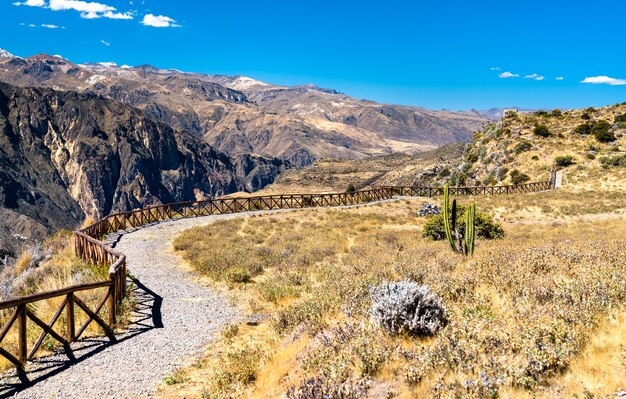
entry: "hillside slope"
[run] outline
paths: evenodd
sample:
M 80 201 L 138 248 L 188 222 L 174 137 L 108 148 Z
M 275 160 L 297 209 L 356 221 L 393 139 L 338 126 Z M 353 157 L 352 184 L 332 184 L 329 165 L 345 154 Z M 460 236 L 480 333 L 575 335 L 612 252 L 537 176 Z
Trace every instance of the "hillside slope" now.
M 483 131 L 475 135 L 465 152 L 462 160 L 457 167 L 450 170 L 450 175 L 443 177 L 439 180 L 450 179 L 452 183 L 462 183 L 471 185 L 490 184 L 508 184 L 530 179 L 534 181 L 549 179 L 551 169 L 556 166 L 560 168 L 567 167 L 569 177 L 606 173 L 613 163 L 625 165 L 626 151 L 626 103 L 596 109 L 592 108 L 562 111 L 523 113 L 509 113 L 497 124 L 491 124 Z M 582 179 L 594 183 L 597 179 Z

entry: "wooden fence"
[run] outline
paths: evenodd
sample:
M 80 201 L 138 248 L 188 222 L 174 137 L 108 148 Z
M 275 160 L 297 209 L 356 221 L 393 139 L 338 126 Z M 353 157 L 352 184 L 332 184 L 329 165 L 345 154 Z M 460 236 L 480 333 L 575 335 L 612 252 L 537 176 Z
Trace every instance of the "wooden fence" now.
M 430 197 L 443 195 L 443 187 L 406 187 L 390 186 L 358 191 L 351 193 L 300 194 L 273 195 L 244 198 L 233 198 L 165 204 L 131 211 L 112 214 L 75 233 L 75 253 L 81 258 L 93 264 L 109 267 L 109 280 L 73 286 L 59 290 L 37 294 L 0 302 L 0 312 L 10 312 L 10 316 L 0 332 L 0 345 L 16 321 L 18 332 L 18 352 L 16 356 L 1 346 L 0 354 L 22 371 L 27 361 L 34 357 L 48 334 L 66 348 L 67 355 L 72 358 L 70 344 L 81 336 L 91 322 L 96 322 L 110 338 L 114 339 L 114 332 L 119 305 L 126 295 L 126 257 L 101 240 L 108 234 L 166 220 L 221 214 L 260 210 L 318 207 L 346 206 L 393 198 L 395 196 L 411 196 Z M 450 187 L 450 195 L 489 195 L 533 192 L 553 189 L 554 175 L 551 181 L 510 186 L 468 187 Z M 56 297 L 65 297 L 50 322 L 45 323 L 32 311 L 34 303 Z M 98 289 L 107 286 L 106 292 L 94 310 L 90 309 L 76 294 L 80 292 Z M 43 331 L 28 351 L 27 326 L 28 318 Z M 63 312 L 67 313 L 65 337 L 53 329 Z M 77 330 L 74 323 L 76 306 L 87 314 L 87 318 Z M 106 304 L 108 309 L 108 317 L 106 321 L 98 315 Z

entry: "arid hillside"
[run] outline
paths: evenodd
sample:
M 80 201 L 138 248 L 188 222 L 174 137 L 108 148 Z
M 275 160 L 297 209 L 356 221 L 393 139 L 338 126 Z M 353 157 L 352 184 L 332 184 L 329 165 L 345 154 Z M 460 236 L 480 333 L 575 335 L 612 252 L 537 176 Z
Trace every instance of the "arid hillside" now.
M 500 122 L 488 124 L 481 132 L 476 133 L 468 144 L 458 143 L 413 155 L 397 154 L 354 161 L 348 160 L 324 159 L 316 161 L 311 167 L 288 171 L 280 176 L 275 183 L 265 188 L 263 192 L 298 192 L 312 187 L 316 190 L 327 191 L 343 191 L 351 183 L 358 188 L 377 185 L 438 186 L 443 184 L 476 186 L 517 184 L 529 181 L 548 181 L 553 168 L 566 168 L 568 183 L 615 185 L 622 183 L 611 178 L 599 179 L 608 170 L 623 167 L 626 163 L 626 104 L 617 104 L 609 107 L 546 112 L 510 112 Z

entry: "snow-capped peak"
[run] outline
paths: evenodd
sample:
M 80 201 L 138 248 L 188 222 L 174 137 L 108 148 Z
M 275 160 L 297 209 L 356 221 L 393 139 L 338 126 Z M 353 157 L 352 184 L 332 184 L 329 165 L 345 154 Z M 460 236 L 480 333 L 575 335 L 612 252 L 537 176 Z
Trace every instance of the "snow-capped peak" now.
M 98 62 L 97 64 L 101 66 L 106 67 L 113 68 L 119 66 L 114 62 Z
M 5 50 L 0 48 L 0 58 L 15 58 L 17 57 Z
M 241 90 L 249 88 L 253 86 L 270 86 L 266 83 L 248 77 L 242 76 L 238 76 L 228 85 L 232 88 L 237 90 Z

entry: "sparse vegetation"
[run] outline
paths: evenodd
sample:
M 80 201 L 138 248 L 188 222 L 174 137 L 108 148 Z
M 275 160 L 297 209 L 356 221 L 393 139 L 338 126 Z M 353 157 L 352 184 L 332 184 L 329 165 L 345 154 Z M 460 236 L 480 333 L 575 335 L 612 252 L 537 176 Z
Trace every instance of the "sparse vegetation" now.
M 574 157 L 571 155 L 566 155 L 562 156 L 557 156 L 555 159 L 555 165 L 561 167 L 566 167 L 572 165 L 574 162 Z
M 351 392 L 361 398 L 380 381 L 397 381 L 396 392 L 419 397 L 466 395 L 469 389 L 480 398 L 488 391 L 501 397 L 550 396 L 548 387 L 564 384 L 558 377 L 577 359 L 602 315 L 626 299 L 623 289 L 626 279 L 623 269 L 626 246 L 620 238 L 626 231 L 619 220 L 598 222 L 507 224 L 507 235 L 499 240 L 478 241 L 480 249 L 471 260 L 450 254 L 446 245 L 414 237 L 410 230 L 426 227 L 415 215 L 413 201 L 343 211 L 317 210 L 223 222 L 206 228 L 218 232 L 211 238 L 231 247 L 243 241 L 250 243 L 249 249 L 264 247 L 275 255 L 275 262 L 255 278 L 252 284 L 274 283 L 298 291 L 280 301 L 266 300 L 257 289 L 236 290 L 236 297 L 254 298 L 257 313 L 261 307 L 272 314 L 269 325 L 239 330 L 235 342 L 262 342 L 260 347 L 230 346 L 207 367 L 210 377 L 199 384 L 209 398 L 244 394 L 253 383 L 255 395 L 270 397 L 284 395 L 295 398 Z M 390 310 L 388 314 L 406 321 L 411 311 L 391 311 L 392 300 L 379 300 L 390 284 L 384 281 L 404 281 L 408 291 L 425 284 L 445 303 L 447 323 L 426 341 L 400 327 L 402 322 L 387 322 L 389 333 L 382 335 L 371 309 Z M 519 209 L 519 199 L 530 209 L 548 200 L 555 205 L 557 196 L 566 198 L 567 192 L 546 192 L 527 197 L 485 197 L 485 209 Z M 201 248 L 207 232 L 193 229 L 179 238 L 197 243 L 185 251 L 186 258 L 195 260 L 194 248 Z M 554 220 L 563 208 L 576 215 L 575 208 L 546 207 L 541 220 Z M 294 273 L 308 276 L 300 286 L 285 277 Z M 253 245 L 250 239 L 263 230 L 266 240 Z M 218 249 L 211 245 L 203 256 L 216 256 Z M 571 206 L 586 207 L 574 195 Z M 618 197 L 607 197 L 615 205 Z M 246 355 L 227 356 L 232 352 Z M 255 257 L 253 249 L 247 257 Z
M 552 134 L 546 125 L 536 125 L 533 131 L 535 135 L 542 137 L 548 137 Z
M 515 185 L 517 185 L 525 183 L 529 181 L 530 177 L 516 169 L 510 172 L 511 183 Z

